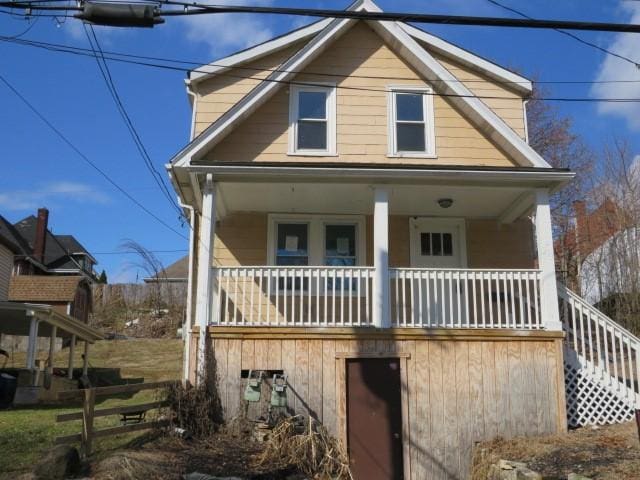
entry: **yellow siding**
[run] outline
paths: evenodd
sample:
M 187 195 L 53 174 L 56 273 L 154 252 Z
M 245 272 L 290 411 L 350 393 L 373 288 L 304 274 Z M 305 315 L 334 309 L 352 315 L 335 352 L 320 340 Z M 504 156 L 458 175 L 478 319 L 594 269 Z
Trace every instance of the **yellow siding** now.
M 467 219 L 466 224 L 468 268 L 535 268 L 532 223 L 525 219 L 502 225 L 494 220 Z M 266 265 L 268 256 L 267 249 L 267 235 L 268 215 L 264 213 L 237 213 L 228 216 L 217 225 L 214 247 L 215 264 L 221 266 Z M 389 221 L 389 262 L 391 267 L 410 267 L 409 216 L 391 215 Z M 372 248 L 373 233 L 371 216 L 367 216 L 365 226 L 367 251 L 364 256 L 367 265 L 373 265 Z
M 288 156 L 288 88 L 283 88 L 224 139 L 204 158 L 208 161 L 283 161 L 417 164 L 514 166 L 513 162 L 443 97 L 434 97 L 435 130 L 437 159 L 387 158 L 387 86 L 392 85 L 426 85 L 419 75 L 401 59 L 366 24 L 357 24 L 294 79 L 303 82 L 333 82 L 342 87 L 362 87 L 373 91 L 337 89 L 337 157 Z M 508 108 L 499 110 L 512 116 L 515 100 L 501 100 Z M 349 77 L 332 77 L 331 74 L 350 75 Z M 502 106 L 496 101 L 493 106 L 497 108 Z
M 263 79 L 301 48 L 302 42 L 257 60 L 223 72 L 210 79 L 203 81 L 195 86 L 197 96 L 195 122 L 195 135 L 199 134 L 248 93 Z
M 524 139 L 525 135 L 523 99 L 520 95 L 507 88 L 508 84 L 503 84 L 485 77 L 469 68 L 435 53 L 431 52 L 434 57 L 451 73 L 458 79 L 463 82 L 468 89 L 474 94 L 480 97 L 486 97 L 481 100 L 490 108 L 510 127 L 515 131 Z M 490 97 L 500 97 L 498 98 L 488 98 Z

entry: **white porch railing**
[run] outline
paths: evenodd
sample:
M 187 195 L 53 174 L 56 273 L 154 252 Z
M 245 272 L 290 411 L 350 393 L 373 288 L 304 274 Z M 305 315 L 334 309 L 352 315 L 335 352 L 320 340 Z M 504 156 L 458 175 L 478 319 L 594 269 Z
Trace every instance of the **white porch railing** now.
M 417 269 L 412 268 L 394 268 L 390 270 L 391 284 L 391 307 L 392 325 L 399 327 L 446 328 L 489 328 L 534 329 L 542 328 L 540 302 L 540 271 L 536 270 Z
M 565 375 L 568 387 L 567 396 L 569 422 L 575 425 L 594 424 L 603 424 L 624 421 L 632 418 L 634 408 L 640 408 L 640 339 L 625 329 L 563 285 L 559 284 L 560 314 L 567 335 L 565 339 Z
M 213 307 L 212 324 L 224 326 L 254 326 L 357 327 L 372 326 L 373 267 L 283 267 L 244 266 L 240 267 L 218 267 L 211 270 L 215 302 Z M 424 328 L 492 328 L 535 329 L 542 328 L 539 294 L 540 290 L 540 272 L 536 270 L 464 270 L 391 268 L 390 273 L 390 301 L 392 326 Z
M 369 326 L 372 322 L 371 306 L 373 267 L 259 267 L 221 267 L 212 269 L 213 282 L 217 308 L 214 304 L 213 324 L 229 326 L 281 326 L 330 327 Z

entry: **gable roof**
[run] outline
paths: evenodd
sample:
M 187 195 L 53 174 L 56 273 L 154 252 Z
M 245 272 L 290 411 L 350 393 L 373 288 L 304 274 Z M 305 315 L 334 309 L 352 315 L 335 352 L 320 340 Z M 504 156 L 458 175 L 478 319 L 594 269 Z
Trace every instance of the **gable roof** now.
M 73 235 L 55 235 L 47 228 L 43 264 L 48 268 L 65 269 L 82 270 L 81 266 L 70 256 L 73 254 L 85 254 L 89 256 L 95 264 L 95 260 Z M 34 215 L 29 215 L 12 226 L 18 237 L 20 237 L 25 248 L 23 254 L 27 256 L 33 255 L 33 249 L 36 235 L 37 219 Z
M 74 300 L 79 285 L 82 281 L 86 281 L 85 277 L 79 276 L 28 275 L 18 275 L 11 278 L 8 297 L 10 301 L 31 302 L 69 302 Z
M 10 249 L 15 254 L 19 254 L 23 255 L 27 254 L 29 247 L 15 229 L 12 224 L 5 219 L 1 214 L 0 216 L 0 243 Z
M 157 276 L 146 278 L 143 280 L 148 283 L 153 282 L 178 282 L 182 281 L 186 282 L 188 278 L 189 264 L 189 256 L 186 255 L 162 270 Z
M 411 37 L 424 43 L 435 51 L 487 76 L 524 95 L 529 95 L 532 91 L 532 84 L 530 80 L 489 60 L 439 37 L 406 23 L 399 23 L 402 29 L 406 31 Z M 331 18 L 324 19 L 294 30 L 251 47 L 197 68 L 189 73 L 188 83 L 195 84 L 211 78 L 231 68 L 254 61 L 288 47 L 295 43 L 309 39 L 323 30 L 330 23 Z M 371 1 L 368 8 L 379 10 Z M 367 6 L 363 6 L 364 10 L 367 10 Z
M 476 127 L 505 151 L 521 166 L 531 166 L 541 168 L 550 168 L 549 164 L 535 151 L 491 109 L 443 66 L 406 31 L 415 28 L 399 22 L 383 21 L 366 21 L 386 42 L 393 46 L 397 53 L 426 78 L 438 80 L 433 88 L 439 94 L 446 94 L 450 102 L 466 115 Z M 230 131 L 274 95 L 285 84 L 291 81 L 295 75 L 323 52 L 332 42 L 359 20 L 347 19 L 328 19 L 331 21 L 305 45 L 225 113 L 209 126 L 173 157 L 170 165 L 174 167 L 186 167 L 223 139 Z M 380 12 L 379 8 L 370 0 L 360 0 L 350 6 L 347 10 L 358 11 L 363 10 Z M 425 35 L 420 40 L 435 42 L 431 36 Z M 469 56 L 466 60 L 458 58 L 462 63 L 471 61 Z M 441 42 L 440 47 L 444 51 L 445 44 Z M 452 49 L 447 47 L 451 54 Z

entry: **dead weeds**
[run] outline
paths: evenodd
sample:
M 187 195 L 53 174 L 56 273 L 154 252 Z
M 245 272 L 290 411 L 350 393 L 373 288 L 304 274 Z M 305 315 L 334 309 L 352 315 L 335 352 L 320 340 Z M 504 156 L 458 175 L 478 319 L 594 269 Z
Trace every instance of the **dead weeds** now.
M 315 479 L 325 479 L 348 480 L 352 479 L 346 454 L 344 450 L 335 438 L 331 436 L 323 425 L 315 419 L 298 415 L 281 420 L 272 432 L 265 448 L 260 457 L 261 464 L 269 463 L 275 459 L 294 466 L 301 472 Z
M 141 480 L 154 479 L 179 480 L 187 473 L 198 472 L 216 476 L 234 476 L 255 480 L 278 480 L 283 479 L 295 472 L 294 468 L 277 460 L 263 463 L 261 456 L 264 446 L 255 442 L 220 433 L 214 434 L 207 438 L 190 441 L 168 436 L 159 438 L 137 448 L 123 450 L 101 460 L 92 467 L 92 478 L 96 480 Z
M 640 444 L 636 426 L 633 421 L 623 424 L 600 427 L 596 429 L 587 427 L 571 431 L 566 434 L 538 437 L 518 438 L 510 440 L 498 439 L 478 444 L 474 451 L 472 480 L 486 480 L 489 466 L 501 459 L 525 462 L 532 469 L 542 474 L 545 480 L 564 480 L 570 472 L 578 473 L 594 479 L 611 480 L 631 480 L 640 479 Z

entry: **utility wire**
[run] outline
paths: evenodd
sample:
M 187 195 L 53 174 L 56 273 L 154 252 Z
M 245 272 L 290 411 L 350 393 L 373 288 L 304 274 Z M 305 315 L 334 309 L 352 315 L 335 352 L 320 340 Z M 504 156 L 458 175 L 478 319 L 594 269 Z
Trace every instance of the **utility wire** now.
M 177 9 L 159 11 L 157 16 L 180 16 L 218 14 L 223 13 L 249 13 L 306 16 L 326 18 L 408 22 L 451 25 L 509 27 L 539 29 L 562 29 L 596 31 L 613 32 L 631 32 L 640 33 L 640 25 L 615 23 L 583 21 L 569 21 L 530 19 L 518 19 L 510 18 L 407 13 L 393 12 L 350 11 L 342 10 L 316 9 L 281 7 L 267 7 L 244 5 L 215 5 L 190 2 L 167 0 L 160 0 L 154 3 L 159 6 L 165 5 L 182 7 Z M 83 6 L 38 4 L 27 1 L 5 1 L 0 1 L 0 7 L 28 9 L 32 11 L 49 11 L 78 12 L 84 11 Z
M 142 158 L 145 166 L 158 186 L 173 208 L 176 209 L 179 215 L 183 215 L 182 211 L 175 202 L 165 184 L 162 177 L 155 167 L 121 99 L 94 30 L 93 26 L 83 23 L 84 30 L 94 55 L 101 74 L 112 98 L 138 151 Z
M 22 39 L 13 40 L 0 36 L 0 41 L 4 41 L 42 48 L 53 51 L 91 57 L 95 57 L 94 54 L 84 49 L 68 46 L 29 41 Z M 640 102 L 640 98 L 601 98 L 579 97 L 540 97 L 539 100 L 561 102 L 600 103 L 633 103 Z M 195 71 L 209 73 L 205 70 L 193 69 L 140 61 L 124 59 L 105 55 L 107 59 L 137 65 L 184 72 Z M 290 85 L 314 85 L 313 82 L 290 81 L 265 78 L 256 76 L 231 74 L 227 71 L 216 74 L 225 77 L 243 79 L 254 79 L 260 81 L 275 82 Z M 506 99 L 513 98 L 504 96 L 474 95 L 466 95 L 439 93 L 427 93 L 433 96 L 447 98 Z M 336 89 L 376 92 L 387 92 L 383 89 L 337 85 Z M 636 83 L 640 80 L 619 80 L 615 83 Z M 394 80 L 394 77 L 370 77 L 373 78 Z M 286 72 L 286 70 L 273 69 L 274 72 Z M 425 80 L 435 82 L 439 82 L 442 80 Z M 211 103 L 204 100 L 199 100 L 203 103 Z M 341 75 L 330 75 L 336 77 L 341 77 Z M 571 81 L 569 83 L 584 83 Z M 587 83 L 601 83 L 599 82 L 583 82 Z
M 594 48 L 606 54 L 630 63 L 637 68 L 640 68 L 640 63 L 630 58 L 607 49 L 597 44 L 588 41 L 572 33 L 562 29 L 554 28 L 555 31 L 571 38 L 583 44 Z M 496 0 L 485 0 L 490 3 L 503 9 L 509 11 L 527 19 L 533 19 L 533 18 L 522 12 L 501 3 Z
M 107 181 L 124 195 L 133 203 L 156 221 L 182 238 L 187 239 L 183 234 L 165 222 L 146 207 L 117 183 L 104 171 L 94 162 L 91 160 L 73 143 L 30 102 L 0 73 L 0 81 L 5 84 L 8 89 L 13 93 L 46 125 L 71 149 L 86 163 L 101 175 Z

